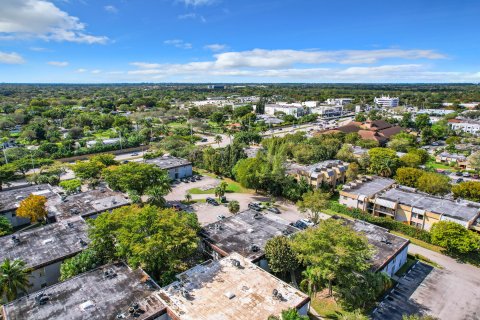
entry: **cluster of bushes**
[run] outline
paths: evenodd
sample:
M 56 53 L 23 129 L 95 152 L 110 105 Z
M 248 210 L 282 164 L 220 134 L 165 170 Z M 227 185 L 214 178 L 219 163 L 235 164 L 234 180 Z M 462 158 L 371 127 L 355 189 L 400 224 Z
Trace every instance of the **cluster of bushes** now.
M 431 234 L 427 231 L 419 229 L 409 225 L 404 224 L 400 222 L 389 218 L 385 218 L 373 216 L 358 209 L 354 209 L 345 207 L 345 206 L 335 202 L 330 202 L 330 209 L 334 211 L 351 217 L 357 219 L 365 221 L 390 230 L 399 232 L 410 237 L 429 243 L 432 243 Z

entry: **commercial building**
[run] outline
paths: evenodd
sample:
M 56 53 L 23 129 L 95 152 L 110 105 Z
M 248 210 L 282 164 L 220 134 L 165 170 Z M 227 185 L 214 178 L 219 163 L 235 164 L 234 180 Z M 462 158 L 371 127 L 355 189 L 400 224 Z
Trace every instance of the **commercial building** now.
M 30 280 L 31 287 L 29 288 L 29 292 L 35 291 L 58 282 L 60 275 L 60 265 L 62 261 L 75 255 L 85 249 L 88 243 L 88 238 L 86 232 L 87 226 L 84 220 L 78 216 L 61 222 L 49 224 L 23 232 L 18 233 L 0 238 L 0 262 L 7 258 L 12 259 L 19 259 L 25 262 L 27 266 L 32 270 Z
M 343 113 L 343 105 L 339 104 L 337 105 L 318 105 L 314 107 L 310 108 L 310 113 L 315 114 L 323 118 L 327 118 L 338 117 L 342 115 Z
M 80 216 L 84 218 L 93 218 L 102 212 L 109 211 L 130 204 L 131 202 L 127 196 L 121 192 L 117 192 L 105 187 L 78 193 L 53 199 L 47 203 L 47 208 L 50 215 L 54 216 L 56 221 L 60 221 L 75 216 Z
M 344 183 L 346 178 L 346 172 L 348 168 L 348 163 L 345 163 L 339 160 L 329 160 L 310 165 L 302 165 L 295 163 L 286 163 L 286 172 L 295 177 L 299 182 L 303 177 L 313 188 L 318 188 L 323 185 L 335 188 L 338 183 Z
M 335 133 L 341 132 L 346 134 L 351 133 L 358 133 L 362 139 L 368 140 L 372 140 L 376 141 L 381 145 L 385 145 L 389 140 L 393 136 L 404 131 L 402 127 L 395 125 L 393 125 L 383 120 L 375 120 L 373 121 L 369 120 L 365 122 L 351 122 L 344 126 L 339 127 L 335 129 L 324 131 L 318 134 Z
M 308 108 L 307 108 L 301 105 L 303 104 L 297 103 L 291 103 L 291 104 L 279 102 L 280 103 L 272 104 L 265 104 L 265 111 L 264 109 L 265 114 L 274 116 L 279 113 L 284 113 L 285 115 L 289 115 L 293 116 L 297 118 L 305 115 L 308 114 Z
M 258 264 L 263 268 L 268 270 L 268 265 L 265 256 L 264 248 L 268 240 L 276 236 L 283 235 L 288 236 L 298 231 L 298 229 L 289 225 L 287 221 L 272 215 L 266 215 L 250 210 L 246 210 L 235 215 L 205 226 L 200 233 L 202 240 L 203 249 L 215 259 L 227 256 L 232 253 L 235 252 Z
M 398 107 L 399 105 L 399 99 L 398 97 L 382 96 L 380 97 L 375 97 L 374 100 L 374 104 L 383 107 Z
M 336 217 L 338 219 L 342 220 L 356 232 L 363 235 L 367 238 L 369 244 L 373 247 L 374 251 L 373 257 L 371 259 L 371 266 L 373 271 L 378 272 L 383 272 L 387 274 L 391 277 L 406 263 L 409 243 L 409 240 L 390 233 L 387 229 L 371 224 L 361 220 L 353 220 Z
M 448 124 L 452 130 L 456 131 L 460 131 L 471 134 L 476 135 L 480 133 L 480 122 L 478 121 L 470 120 L 454 119 L 450 119 L 449 121 L 448 119 Z
M 443 116 L 454 113 L 455 112 L 454 110 L 444 109 L 421 109 L 416 112 L 417 116 L 419 114 L 425 114 L 435 116 Z
M 330 105 L 342 105 L 352 104 L 354 99 L 350 98 L 332 98 L 326 100 L 326 103 Z
M 192 169 L 192 163 L 185 159 L 173 157 L 174 156 L 164 156 L 156 158 L 145 160 L 146 163 L 153 164 L 162 169 L 167 171 L 170 179 L 174 180 L 183 178 L 191 176 L 193 172 Z
M 159 287 L 155 283 L 142 269 L 133 270 L 123 263 L 118 263 L 104 266 L 52 286 L 48 287 L 37 293 L 22 297 L 3 306 L 3 320 L 35 320 L 64 319 L 75 320 L 98 319 L 116 319 L 163 320 L 169 319 L 165 305 L 159 297 L 158 292 Z
M 178 280 L 162 289 L 159 295 L 167 306 L 171 318 L 177 320 L 202 320 L 211 319 L 234 320 L 265 320 L 271 315 L 280 316 L 281 312 L 288 309 L 297 309 L 300 315 L 307 315 L 310 301 L 309 297 L 305 294 L 258 267 L 247 258 L 237 253 L 233 253 L 223 259 L 205 262 L 177 276 Z
M 16 214 L 16 211 L 21 201 L 23 200 L 32 194 L 37 195 L 43 196 L 47 198 L 47 203 L 56 199 L 60 199 L 60 197 L 53 189 L 50 185 L 46 184 L 42 184 L 38 185 L 31 185 L 19 188 L 14 188 L 6 190 L 0 192 L 0 215 L 1 215 L 8 219 L 11 224 L 14 228 L 17 227 L 30 224 L 30 219 L 18 217 Z
M 339 202 L 347 207 L 360 209 L 376 216 L 387 217 L 424 230 L 430 230 L 433 224 L 440 221 L 452 221 L 462 225 L 466 228 L 473 229 L 480 214 L 480 203 L 460 199 L 454 200 L 419 192 L 415 189 L 402 186 L 394 186 L 394 180 L 377 177 L 373 177 L 346 184 L 340 192 L 340 197 Z

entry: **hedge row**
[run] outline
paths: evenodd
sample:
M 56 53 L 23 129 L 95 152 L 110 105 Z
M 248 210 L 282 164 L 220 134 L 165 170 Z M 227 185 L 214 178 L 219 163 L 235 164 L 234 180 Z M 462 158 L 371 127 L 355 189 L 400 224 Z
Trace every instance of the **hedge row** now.
M 412 226 L 404 224 L 398 221 L 387 218 L 377 217 L 364 212 L 358 209 L 347 208 L 347 207 L 336 202 L 330 202 L 330 208 L 331 210 L 351 217 L 357 219 L 365 221 L 390 230 L 399 232 L 407 236 L 429 243 L 431 243 L 431 234 L 427 231 L 418 229 Z

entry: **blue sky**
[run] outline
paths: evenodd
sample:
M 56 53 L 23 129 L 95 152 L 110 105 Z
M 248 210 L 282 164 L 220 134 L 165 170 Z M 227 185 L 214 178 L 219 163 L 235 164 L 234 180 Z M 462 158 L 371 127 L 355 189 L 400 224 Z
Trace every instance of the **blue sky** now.
M 480 2 L 476 0 L 418 0 L 414 1 L 340 0 L 254 0 L 109 0 L 0 0 L 0 82 L 55 82 L 80 83 L 103 82 L 480 82 L 480 23 Z

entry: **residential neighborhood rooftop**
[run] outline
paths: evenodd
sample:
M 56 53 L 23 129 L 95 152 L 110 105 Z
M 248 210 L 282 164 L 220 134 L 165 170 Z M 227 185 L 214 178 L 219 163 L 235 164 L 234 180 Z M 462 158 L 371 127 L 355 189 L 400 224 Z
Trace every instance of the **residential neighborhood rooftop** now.
M 5 212 L 15 210 L 18 208 L 20 202 L 26 198 L 31 194 L 45 196 L 49 200 L 59 196 L 52 188 L 49 184 L 41 184 L 39 185 L 31 185 L 19 188 L 14 188 L 0 192 L 0 212 Z
M 79 217 L 75 217 L 64 221 L 47 225 L 11 235 L 0 237 L 0 262 L 6 258 L 23 260 L 31 268 L 38 268 L 64 259 L 74 255 L 86 248 L 88 242 L 88 238 L 86 234 L 87 225 L 83 219 Z
M 360 196 L 364 196 L 368 198 L 372 197 L 376 194 L 392 186 L 396 182 L 392 179 L 375 176 L 371 177 L 365 177 L 362 179 L 356 180 L 344 185 L 343 190 L 344 191 L 354 195 Z
M 374 270 L 380 270 L 399 252 L 407 245 L 409 244 L 409 240 L 390 233 L 387 229 L 371 224 L 361 220 L 353 220 L 341 218 L 357 232 L 365 235 L 370 245 L 374 247 L 375 252 L 371 260 L 371 264 Z
M 32 320 L 65 319 L 73 320 L 88 319 L 154 319 L 159 316 L 166 313 L 165 307 L 154 290 L 160 289 L 142 269 L 133 270 L 123 263 L 104 266 L 52 286 L 38 292 L 18 299 L 4 306 L 3 311 L 5 320 Z
M 188 160 L 171 156 L 163 156 L 157 158 L 144 160 L 146 163 L 153 164 L 157 166 L 162 169 L 169 169 L 183 166 L 192 164 Z
M 467 222 L 471 221 L 477 217 L 480 211 L 480 204 L 474 202 L 463 200 L 452 200 L 423 193 L 410 191 L 400 187 L 390 189 L 379 195 L 378 198 L 393 201 L 431 212 L 440 214 Z
M 250 210 L 246 210 L 235 215 L 208 225 L 203 228 L 201 234 L 211 245 L 215 247 L 225 256 L 233 252 L 236 252 L 254 261 L 261 259 L 264 255 L 264 248 L 267 241 L 275 236 L 292 234 L 298 231 L 298 229 L 289 225 L 288 222 L 276 217 L 272 217 Z
M 48 203 L 48 213 L 55 215 L 57 220 L 66 219 L 73 216 L 80 215 L 83 217 L 87 217 L 106 211 L 130 204 L 130 201 L 127 196 L 120 192 L 116 192 L 106 187 L 70 195 L 63 198 L 58 198 Z
M 208 261 L 178 275 L 179 280 L 163 288 L 159 294 L 172 313 L 182 320 L 202 320 L 206 319 L 239 320 L 245 320 L 266 319 L 271 315 L 279 316 L 284 309 L 299 308 L 308 304 L 310 297 L 260 268 L 238 253 L 233 253 L 227 257 L 214 261 Z
M 308 172 L 311 176 L 315 176 L 318 172 L 322 171 L 326 171 L 329 175 L 333 175 L 333 168 L 337 168 L 343 172 L 347 170 L 348 164 L 343 162 L 340 160 L 328 160 L 320 162 L 310 165 L 303 165 L 296 163 L 287 163 L 287 173 Z

